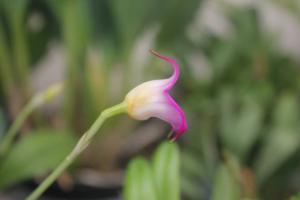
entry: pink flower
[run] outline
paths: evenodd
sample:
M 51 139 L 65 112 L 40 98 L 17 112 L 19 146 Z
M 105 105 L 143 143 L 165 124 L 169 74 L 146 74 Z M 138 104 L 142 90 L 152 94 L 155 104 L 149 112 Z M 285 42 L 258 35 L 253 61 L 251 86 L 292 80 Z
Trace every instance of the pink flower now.
M 163 120 L 167 122 L 172 126 L 172 131 L 175 133 L 171 136 L 171 140 L 175 140 L 181 136 L 187 129 L 187 124 L 186 119 L 184 113 L 180 107 L 175 101 L 169 94 L 169 92 L 175 84 L 179 77 L 180 72 L 179 67 L 177 63 L 174 59 L 161 55 L 151 49 L 151 53 L 161 59 L 171 64 L 173 69 L 173 73 L 171 77 L 167 79 L 158 80 L 154 80 L 142 83 L 130 91 L 127 95 L 125 99 L 127 106 L 127 111 L 129 115 L 135 119 L 140 120 L 146 120 L 152 117 L 155 117 Z

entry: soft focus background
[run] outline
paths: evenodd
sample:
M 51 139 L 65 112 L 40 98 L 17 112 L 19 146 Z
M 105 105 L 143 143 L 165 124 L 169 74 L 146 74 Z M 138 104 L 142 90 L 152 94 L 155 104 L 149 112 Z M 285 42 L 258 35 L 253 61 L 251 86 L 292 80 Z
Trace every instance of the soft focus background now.
M 71 149 L 79 137 L 92 123 L 103 109 L 120 102 L 131 88 L 144 81 L 168 77 L 171 72 L 170 67 L 150 54 L 148 49 L 154 49 L 163 54 L 176 58 L 181 67 L 181 77 L 172 93 L 186 112 L 190 130 L 178 141 L 181 157 L 181 192 L 183 200 L 287 199 L 300 192 L 300 14 L 300 1 L 291 0 L 153 0 L 0 0 L 0 140 L 23 106 L 33 95 L 55 83 L 65 81 L 67 86 L 62 95 L 34 112 L 22 127 L 7 160 L 2 160 L 0 167 L 0 199 L 23 199 Z M 144 122 L 135 121 L 125 115 L 109 120 L 91 145 L 69 171 L 63 174 L 57 182 L 46 194 L 44 199 L 120 199 L 123 183 L 124 170 L 131 159 L 138 155 L 151 157 L 157 145 L 166 140 L 170 127 L 155 118 Z

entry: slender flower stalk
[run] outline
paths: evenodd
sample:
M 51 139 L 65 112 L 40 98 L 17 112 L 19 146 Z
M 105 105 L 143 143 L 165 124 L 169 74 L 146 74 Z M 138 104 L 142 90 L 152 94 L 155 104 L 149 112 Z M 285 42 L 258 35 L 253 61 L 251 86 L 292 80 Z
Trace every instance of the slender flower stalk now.
M 36 189 L 30 196 L 25 199 L 28 200 L 33 200 L 38 199 L 47 188 L 61 175 L 64 170 L 68 168 L 71 164 L 86 148 L 90 143 L 92 138 L 94 137 L 104 122 L 109 118 L 118 114 L 125 113 L 126 111 L 126 103 L 122 103 L 107 109 L 102 112 L 90 128 L 86 133 L 82 135 L 74 149 L 72 151 L 62 162 Z
M 24 122 L 33 111 L 37 108 L 46 103 L 50 101 L 59 94 L 63 89 L 63 83 L 59 83 L 52 86 L 51 86 L 45 91 L 35 95 L 31 100 L 23 109 L 17 117 L 11 126 L 8 130 L 6 134 L 4 134 L 4 138 L 1 140 L 0 147 L 0 157 L 4 155 L 10 148 L 17 134 Z

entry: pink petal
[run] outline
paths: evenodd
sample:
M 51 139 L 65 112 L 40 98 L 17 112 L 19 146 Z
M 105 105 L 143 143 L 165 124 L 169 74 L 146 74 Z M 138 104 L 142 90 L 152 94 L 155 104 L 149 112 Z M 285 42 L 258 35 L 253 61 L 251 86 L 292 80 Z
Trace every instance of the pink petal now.
M 166 56 L 164 56 L 153 50 L 150 50 L 151 53 L 159 58 L 164 60 L 171 64 L 171 65 L 173 69 L 173 73 L 171 77 L 167 79 L 168 81 L 167 85 L 165 86 L 165 90 L 168 91 L 174 86 L 178 79 L 180 74 L 179 66 L 176 61 L 175 59 L 170 58 Z
M 142 120 L 144 120 L 148 119 L 152 117 L 155 117 L 167 122 L 171 125 L 174 132 L 175 132 L 174 139 L 178 138 L 181 135 L 186 131 L 187 127 L 187 125 L 183 111 L 181 109 L 169 94 L 168 94 L 164 92 L 159 93 L 161 94 L 156 93 L 152 98 L 147 100 L 147 103 L 143 106 L 139 106 L 135 108 L 134 114 L 133 118 L 138 118 Z
M 152 117 L 156 117 L 165 121 L 169 123 L 172 127 L 174 134 L 171 139 L 174 140 L 181 136 L 187 129 L 187 124 L 186 119 L 184 113 L 180 107 L 175 101 L 169 94 L 169 90 L 174 86 L 179 77 L 179 67 L 177 63 L 174 59 L 164 56 L 152 50 L 151 53 L 160 58 L 170 63 L 173 69 L 173 73 L 171 77 L 167 79 L 158 80 L 154 80 L 143 83 L 130 91 L 126 97 L 126 101 L 128 104 L 128 114 L 134 118 L 140 120 L 144 120 L 148 119 Z
M 175 140 L 183 134 L 187 129 L 187 124 L 186 119 L 184 113 L 180 107 L 175 101 L 168 93 L 170 89 L 174 86 L 178 79 L 180 73 L 179 66 L 175 60 L 171 58 L 164 56 L 153 50 L 151 50 L 151 53 L 156 56 L 170 63 L 173 69 L 173 72 L 172 76 L 168 79 L 168 83 L 165 87 L 163 92 L 165 97 L 168 103 L 169 107 L 172 107 L 174 111 L 175 111 L 174 116 L 170 113 L 165 113 L 167 121 L 172 125 L 173 130 L 176 134 L 172 136 L 172 141 L 173 139 Z

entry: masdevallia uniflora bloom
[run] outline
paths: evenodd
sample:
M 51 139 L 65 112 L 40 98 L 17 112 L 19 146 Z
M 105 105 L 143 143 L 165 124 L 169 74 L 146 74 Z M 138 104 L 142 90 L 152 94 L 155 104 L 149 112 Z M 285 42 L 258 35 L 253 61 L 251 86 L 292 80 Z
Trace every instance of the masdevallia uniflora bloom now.
M 139 120 L 145 120 L 154 117 L 158 118 L 167 122 L 172 126 L 172 130 L 174 133 L 171 139 L 174 140 L 183 134 L 187 129 L 187 124 L 186 119 L 184 113 L 180 107 L 170 95 L 169 92 L 175 84 L 179 77 L 180 72 L 179 70 L 179 66 L 175 60 L 169 57 L 161 55 L 151 49 L 151 53 L 161 59 L 167 62 L 172 66 L 173 70 L 172 76 L 166 79 L 157 80 L 153 80 L 145 82 L 139 85 L 130 91 L 127 95 L 125 99 L 128 114 L 133 118 Z

